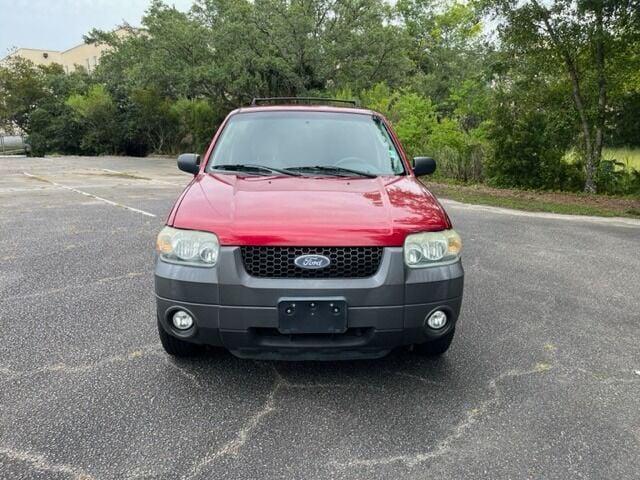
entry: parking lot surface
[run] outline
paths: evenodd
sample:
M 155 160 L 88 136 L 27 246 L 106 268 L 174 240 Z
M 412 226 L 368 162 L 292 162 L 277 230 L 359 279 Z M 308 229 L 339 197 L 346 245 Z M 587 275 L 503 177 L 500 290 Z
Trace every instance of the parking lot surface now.
M 163 353 L 157 337 L 153 293 L 153 251 L 155 237 L 177 195 L 190 179 L 176 169 L 174 160 L 159 158 L 0 158 L 0 479 L 269 479 L 586 478 L 637 479 L 640 475 L 640 223 L 629 220 L 592 220 L 512 212 L 445 202 L 447 209 L 464 240 L 465 296 L 454 345 L 442 359 L 432 361 L 402 350 L 377 361 L 316 363 L 252 362 L 222 352 L 179 361 Z

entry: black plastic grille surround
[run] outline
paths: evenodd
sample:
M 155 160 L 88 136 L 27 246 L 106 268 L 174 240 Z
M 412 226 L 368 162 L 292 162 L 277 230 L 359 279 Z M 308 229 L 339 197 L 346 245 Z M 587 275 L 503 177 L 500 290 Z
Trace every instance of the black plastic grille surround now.
M 359 278 L 370 277 L 378 271 L 383 253 L 383 247 L 279 247 L 257 246 L 240 247 L 244 266 L 249 275 L 264 278 Z M 322 255 L 330 259 L 330 264 L 326 267 L 318 269 L 307 269 L 298 267 L 294 262 L 300 255 Z

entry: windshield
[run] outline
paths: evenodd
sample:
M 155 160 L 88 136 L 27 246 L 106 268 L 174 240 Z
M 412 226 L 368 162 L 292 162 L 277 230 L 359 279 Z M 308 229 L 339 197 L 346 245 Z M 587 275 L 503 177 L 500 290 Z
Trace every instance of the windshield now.
M 405 173 L 401 159 L 383 123 L 372 116 L 352 113 L 306 112 L 267 112 L 240 113 L 231 117 L 218 140 L 208 166 L 208 171 L 219 169 L 232 170 L 243 165 L 260 166 L 283 170 L 290 169 L 304 174 L 329 175 L 362 172 L 370 175 L 396 175 Z

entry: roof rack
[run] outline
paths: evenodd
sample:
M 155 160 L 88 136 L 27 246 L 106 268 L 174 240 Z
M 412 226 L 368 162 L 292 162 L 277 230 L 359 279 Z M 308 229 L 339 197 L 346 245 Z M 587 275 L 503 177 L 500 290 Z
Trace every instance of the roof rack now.
M 268 103 L 275 104 L 289 104 L 294 103 L 317 104 L 322 104 L 329 105 L 334 103 L 343 104 L 348 104 L 358 108 L 359 102 L 356 100 L 349 100 L 328 98 L 316 97 L 264 97 L 262 98 L 253 98 L 250 106 L 255 106 Z

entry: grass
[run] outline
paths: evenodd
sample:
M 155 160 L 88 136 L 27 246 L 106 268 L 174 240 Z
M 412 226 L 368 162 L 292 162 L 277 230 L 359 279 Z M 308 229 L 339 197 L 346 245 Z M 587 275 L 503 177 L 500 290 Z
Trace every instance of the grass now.
M 628 170 L 631 168 L 640 171 L 640 148 L 604 148 L 602 156 L 604 160 L 616 160 L 624 164 Z M 565 161 L 571 163 L 575 161 L 577 157 L 577 152 L 573 149 L 568 151 L 564 157 Z
M 631 196 L 588 195 L 579 193 L 536 191 L 529 191 L 513 189 L 500 189 L 488 187 L 484 185 L 460 185 L 452 183 L 448 183 L 444 180 L 433 182 L 426 177 L 422 179 L 427 186 L 436 196 L 450 199 L 466 203 L 488 205 L 519 210 L 579 215 L 611 217 L 616 216 L 623 217 L 640 218 L 640 196 Z M 632 168 L 640 171 L 640 148 L 605 148 L 603 152 L 603 158 L 607 160 L 616 160 L 624 164 L 628 169 Z M 571 149 L 564 158 L 568 162 L 575 161 L 577 153 Z
M 508 189 L 496 189 L 481 185 L 460 185 L 425 182 L 428 188 L 438 197 L 446 198 L 466 203 L 488 205 L 521 210 L 566 214 L 611 217 L 623 217 L 640 218 L 640 197 L 617 197 L 601 195 L 589 195 L 576 193 L 527 191 Z
M 632 168 L 640 171 L 640 148 L 605 148 L 603 151 L 603 158 L 607 160 L 616 160 L 625 164 L 628 168 Z

